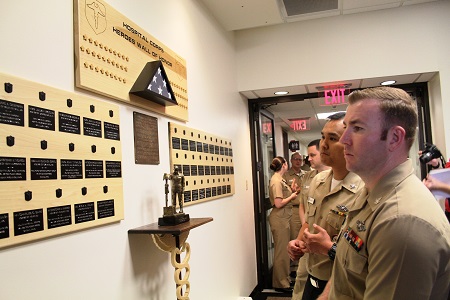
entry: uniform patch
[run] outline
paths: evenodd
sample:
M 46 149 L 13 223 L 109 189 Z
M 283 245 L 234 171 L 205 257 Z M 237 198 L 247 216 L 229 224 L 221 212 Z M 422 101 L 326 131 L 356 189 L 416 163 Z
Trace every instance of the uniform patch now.
M 359 252 L 361 249 L 363 245 L 363 241 L 350 226 L 344 231 L 343 235 L 344 237 L 355 250 Z

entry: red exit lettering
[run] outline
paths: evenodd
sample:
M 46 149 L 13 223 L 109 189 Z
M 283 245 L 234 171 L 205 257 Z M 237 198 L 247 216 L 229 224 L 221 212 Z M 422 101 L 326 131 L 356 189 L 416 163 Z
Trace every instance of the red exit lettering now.
M 291 129 L 295 131 L 302 131 L 309 130 L 309 124 L 308 120 L 294 120 L 290 125 Z
M 330 105 L 345 104 L 345 89 L 335 89 L 333 90 L 324 90 L 325 104 L 326 105 Z
M 272 124 L 269 122 L 264 122 L 262 125 L 262 129 L 264 134 L 271 134 L 272 132 Z

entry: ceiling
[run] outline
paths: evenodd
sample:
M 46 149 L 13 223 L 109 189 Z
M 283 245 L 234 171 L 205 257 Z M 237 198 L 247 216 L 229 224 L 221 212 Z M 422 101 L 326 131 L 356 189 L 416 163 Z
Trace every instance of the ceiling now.
M 324 18 L 333 16 L 396 8 L 402 6 L 431 2 L 440 0 L 228 0 L 224 1 L 212 0 L 201 0 L 210 12 L 227 31 L 233 31 L 280 24 L 291 22 L 299 22 L 311 19 Z M 420 73 L 376 78 L 366 78 L 342 82 L 333 82 L 244 91 L 239 91 L 248 99 L 253 99 L 274 97 L 274 105 L 267 106 L 267 110 L 274 114 L 276 124 L 282 126 L 285 131 L 289 132 L 291 136 L 305 145 L 311 141 L 321 137 L 320 133 L 325 121 L 317 118 L 317 113 L 345 110 L 347 104 L 325 105 L 324 88 L 342 88 L 353 89 L 379 86 L 384 80 L 396 80 L 396 84 L 408 84 L 422 82 L 427 82 L 437 73 Z M 301 94 L 317 94 L 317 98 L 306 99 L 303 101 L 276 103 L 280 98 L 273 93 L 281 89 L 288 92 L 289 96 Z M 293 119 L 306 119 L 309 124 L 309 130 L 301 131 L 295 131 L 291 128 Z

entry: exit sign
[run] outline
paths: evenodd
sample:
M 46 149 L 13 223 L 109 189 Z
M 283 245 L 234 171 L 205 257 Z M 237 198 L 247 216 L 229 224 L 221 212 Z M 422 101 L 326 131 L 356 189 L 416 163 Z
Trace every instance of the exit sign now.
M 289 120 L 291 121 L 290 127 L 291 127 L 293 131 L 305 131 L 310 130 L 310 120 L 308 119 L 297 119 L 293 120 Z
M 344 88 L 340 88 L 338 89 L 325 89 L 324 92 L 324 105 L 327 106 L 334 106 L 338 105 L 345 104 L 345 93 L 346 89 Z

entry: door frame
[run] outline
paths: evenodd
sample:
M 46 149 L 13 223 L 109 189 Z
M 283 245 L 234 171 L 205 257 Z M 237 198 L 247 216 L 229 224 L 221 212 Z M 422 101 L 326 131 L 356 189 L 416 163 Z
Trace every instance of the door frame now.
M 267 240 L 267 224 L 264 207 L 264 188 L 261 184 L 264 180 L 262 166 L 263 166 L 261 148 L 261 132 L 260 113 L 271 117 L 273 123 L 274 121 L 273 115 L 264 108 L 281 103 L 300 101 L 313 98 L 319 98 L 319 93 L 309 93 L 289 96 L 248 99 L 248 103 L 250 126 L 251 154 L 252 166 L 253 189 L 256 247 L 257 273 L 257 286 L 255 290 L 262 291 L 263 289 L 271 287 L 271 272 L 268 265 L 269 261 L 268 257 Z M 423 147 L 424 143 L 432 143 L 430 111 L 428 87 L 428 82 L 418 83 L 392 86 L 405 90 L 417 100 L 419 122 L 417 136 L 419 140 L 419 147 Z M 421 165 L 419 170 L 423 179 L 429 171 L 429 167 Z M 276 155 L 277 150 L 273 141 L 274 157 Z M 275 142 L 275 132 L 273 132 L 273 139 Z M 350 92 L 357 90 L 362 89 L 350 89 Z

